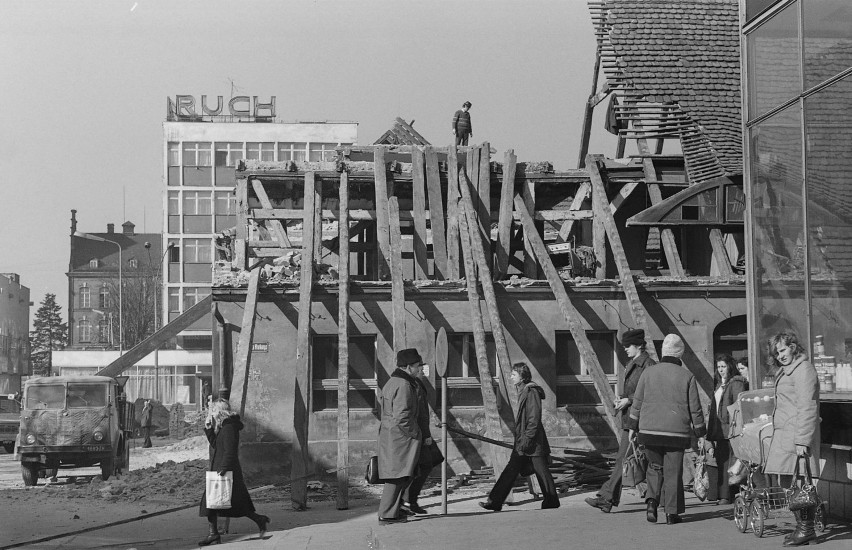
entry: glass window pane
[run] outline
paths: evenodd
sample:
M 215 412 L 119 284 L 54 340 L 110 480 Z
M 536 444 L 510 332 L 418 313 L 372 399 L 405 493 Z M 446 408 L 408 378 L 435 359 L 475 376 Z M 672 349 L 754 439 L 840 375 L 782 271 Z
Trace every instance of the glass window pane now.
M 746 0 L 745 4 L 746 6 L 746 21 L 750 21 L 764 10 L 777 2 L 779 0 Z
M 193 142 L 187 142 L 183 144 L 183 162 L 185 166 L 197 166 L 197 144 Z
M 798 105 L 793 105 L 749 129 L 751 182 L 751 202 L 753 225 L 752 237 L 754 254 L 755 294 L 758 332 L 757 340 L 760 344 L 761 363 L 756 367 L 760 379 L 773 367 L 770 363 L 766 344 L 770 337 L 782 330 L 794 330 L 804 343 L 808 333 L 804 283 L 804 234 L 802 191 L 803 171 L 801 155 L 801 115 Z
M 168 214 L 173 215 L 177 215 L 179 212 L 179 197 L 177 192 L 168 192 Z
M 749 101 L 749 120 L 753 119 L 797 96 L 801 91 L 801 69 L 798 33 L 798 4 L 793 4 L 776 14 L 773 18 L 750 33 L 746 36 L 749 73 L 749 82 L 751 89 Z
M 846 78 L 805 99 L 805 113 L 807 144 L 806 180 L 808 205 L 809 245 L 808 257 L 811 282 L 811 314 L 813 335 L 823 335 L 824 355 L 831 357 L 824 362 L 831 363 L 851 361 L 846 352 L 852 353 L 852 291 L 849 283 L 852 279 L 852 255 L 850 255 L 849 236 L 852 232 L 852 195 L 848 192 L 852 184 L 852 112 L 848 107 L 852 102 L 852 78 Z
M 77 384 L 69 383 L 67 391 L 67 408 L 105 407 L 108 403 L 108 386 L 104 385 L 82 384 Z
M 725 213 L 725 222 L 729 223 L 734 222 L 744 222 L 745 199 L 742 186 L 736 185 L 729 185 L 725 187 L 726 198 Z
M 574 339 L 570 332 L 557 332 L 555 341 L 556 347 L 556 372 L 557 376 L 572 375 L 579 376 L 581 373 L 581 364 L 579 350 Z
M 179 155 L 179 144 L 175 142 L 168 142 L 168 152 L 169 166 L 179 166 L 180 162 Z
M 26 395 L 25 408 L 30 410 L 53 409 L 60 409 L 64 408 L 65 398 L 65 386 L 56 384 L 58 385 L 40 385 L 30 386 L 27 390 Z
M 805 88 L 810 88 L 847 69 L 852 66 L 852 3 L 848 0 L 820 0 L 804 2 L 804 22 Z

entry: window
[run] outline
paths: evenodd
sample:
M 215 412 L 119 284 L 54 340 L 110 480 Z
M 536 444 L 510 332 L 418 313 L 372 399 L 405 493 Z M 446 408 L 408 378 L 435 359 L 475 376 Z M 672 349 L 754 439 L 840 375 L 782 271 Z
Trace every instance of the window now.
M 98 268 L 99 266 L 99 260 L 97 259 L 91 259 L 89 262 L 89 267 L 92 268 Z
M 138 266 L 138 261 L 136 258 L 132 258 L 128 260 L 128 266 L 131 268 L 137 268 Z
M 92 335 L 92 324 L 85 316 L 78 321 L 78 338 L 80 342 L 90 342 Z
M 174 239 L 169 239 L 169 246 L 170 244 L 168 255 L 168 263 L 178 263 L 180 260 L 180 249 L 178 240 Z
M 85 384 L 69 383 L 67 387 L 66 404 L 66 408 L 78 408 L 105 407 L 108 403 L 108 386 L 101 384 Z
M 481 387 L 479 379 L 479 370 L 476 352 L 474 336 L 470 333 L 450 333 L 448 337 L 448 362 L 447 366 L 448 386 L 448 407 L 479 407 L 483 405 Z M 496 374 L 497 363 L 496 354 L 496 348 L 492 334 L 486 332 L 485 339 L 486 349 L 489 365 L 489 370 L 492 380 Z M 440 393 L 437 397 L 440 405 Z
M 212 199 L 210 193 L 205 191 L 185 191 L 184 196 L 183 205 L 184 209 L 183 213 L 185 216 L 198 215 L 208 215 L 212 214 Z
M 179 196 L 178 192 L 174 191 L 170 191 L 168 194 L 168 205 L 167 207 L 169 215 L 177 215 L 180 213 L 179 208 Z
M 101 343 L 110 343 L 110 338 L 109 323 L 107 319 L 100 319 L 98 322 L 98 341 Z
M 64 408 L 66 392 L 64 385 L 58 384 L 53 384 L 49 385 L 35 385 L 31 386 L 26 389 L 26 395 L 25 408 L 31 410 L 60 409 Z
M 109 287 L 105 284 L 100 287 L 99 294 L 99 308 L 109 308 L 111 304 L 110 303 L 110 294 Z
M 168 142 L 168 166 L 180 166 L 180 155 L 179 144 L 176 142 Z
M 210 294 L 210 288 L 196 287 L 188 287 L 184 289 L 184 297 L 183 310 L 184 312 Z
M 557 406 L 568 405 L 596 405 L 602 402 L 589 372 L 589 368 L 583 361 L 580 355 L 579 349 L 571 333 L 567 331 L 557 331 L 555 341 L 556 346 Z M 601 367 L 611 383 L 615 385 L 617 381 L 615 367 L 617 359 L 616 352 L 616 333 L 612 331 L 587 331 L 586 334 Z
M 334 161 L 337 157 L 337 151 L 336 153 L 337 144 L 329 143 L 310 143 L 310 150 L 309 161 Z
M 238 161 L 244 159 L 244 153 L 243 144 L 238 142 L 228 142 L 224 143 L 216 143 L 216 166 L 223 166 L 234 167 L 237 165 Z
M 91 308 L 91 297 L 90 290 L 87 283 L 84 282 L 78 291 L 79 300 L 78 303 L 80 308 Z
M 274 161 L 275 144 L 271 142 L 266 142 L 262 143 L 258 142 L 249 142 L 247 144 L 246 159 L 253 160 L 270 161 Z
M 349 386 L 348 399 L 350 408 L 359 409 L 374 409 L 376 405 L 376 392 L 377 386 L 375 370 L 376 358 L 376 336 L 368 336 L 350 336 L 349 341 Z M 313 410 L 337 409 L 338 404 L 338 365 L 339 357 L 337 336 L 317 336 L 312 339 L 311 354 L 313 379 Z
M 216 191 L 215 194 L 215 213 L 218 215 L 236 215 L 236 198 L 233 192 Z
M 208 167 L 212 165 L 211 150 L 211 142 L 185 142 L 183 145 L 183 158 L 185 166 L 203 166 Z
M 299 143 L 281 142 L 279 145 L 279 161 L 306 161 L 306 143 Z
M 168 291 L 168 309 L 170 313 L 180 313 L 180 288 L 175 287 L 171 287 Z
M 200 263 L 209 264 L 212 262 L 211 249 L 211 243 L 209 238 L 203 239 L 185 239 L 184 244 L 184 259 L 185 263 Z

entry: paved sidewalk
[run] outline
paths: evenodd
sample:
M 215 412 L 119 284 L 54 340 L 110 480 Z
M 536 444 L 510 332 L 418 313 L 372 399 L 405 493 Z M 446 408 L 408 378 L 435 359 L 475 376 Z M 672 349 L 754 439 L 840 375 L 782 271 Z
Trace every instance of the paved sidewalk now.
M 313 550 L 366 549 L 373 550 L 457 548 L 464 550 L 516 548 L 557 549 L 576 547 L 587 549 L 608 548 L 748 548 L 752 550 L 781 548 L 784 533 L 792 529 L 791 518 L 767 521 L 767 533 L 759 539 L 750 532 L 740 533 L 733 522 L 731 506 L 721 507 L 699 502 L 695 497 L 687 498 L 687 509 L 682 525 L 667 526 L 662 512 L 658 525 L 646 523 L 644 503 L 626 490 L 620 506 L 607 515 L 585 504 L 582 499 L 594 493 L 585 492 L 566 495 L 561 498 L 561 509 L 539 510 L 540 501 L 522 500 L 528 493 L 516 492 L 519 502 L 498 513 L 484 511 L 476 504 L 484 495 L 469 492 L 450 495 L 449 515 L 440 516 L 440 495 L 427 498 L 421 502 L 431 513 L 403 523 L 379 527 L 376 516 L 377 502 L 373 500 L 353 500 L 349 510 L 337 511 L 333 502 L 317 503 L 307 512 L 294 512 L 284 507 L 290 504 L 257 503 L 259 511 L 271 517 L 271 529 L 263 540 L 259 539 L 254 524 L 245 518 L 233 519 L 229 535 L 223 535 L 221 549 L 300 549 Z M 50 549 L 94 548 L 138 549 L 197 549 L 197 541 L 205 536 L 206 524 L 192 509 L 27 547 Z M 819 546 L 827 550 L 852 548 L 852 526 L 831 523 Z

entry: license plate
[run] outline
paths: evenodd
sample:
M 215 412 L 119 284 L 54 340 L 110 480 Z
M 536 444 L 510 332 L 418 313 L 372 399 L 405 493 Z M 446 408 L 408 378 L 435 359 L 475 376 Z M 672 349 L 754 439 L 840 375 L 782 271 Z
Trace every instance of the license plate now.
M 109 448 L 108 446 L 100 445 L 84 445 L 83 447 L 84 451 L 99 451 L 108 450 Z

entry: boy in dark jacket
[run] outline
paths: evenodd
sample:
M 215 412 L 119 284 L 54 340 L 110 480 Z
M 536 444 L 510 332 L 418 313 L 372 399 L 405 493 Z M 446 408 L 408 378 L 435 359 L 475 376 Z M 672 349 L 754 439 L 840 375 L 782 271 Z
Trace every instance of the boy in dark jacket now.
M 456 145 L 460 145 L 467 146 L 469 138 L 472 137 L 472 124 L 469 110 L 472 105 L 469 101 L 465 101 L 461 110 L 456 111 L 453 118 L 452 127 Z
M 507 464 L 485 502 L 479 502 L 480 507 L 494 511 L 500 511 L 518 475 L 529 475 L 530 468 L 534 471 L 544 495 L 541 509 L 558 508 L 560 504 L 553 479 L 548 469 L 550 449 L 542 422 L 541 400 L 545 397 L 543 388 L 531 381 L 531 373 L 527 363 L 517 363 L 512 366 L 511 380 L 519 390 L 518 410 L 516 419 L 514 448 Z

